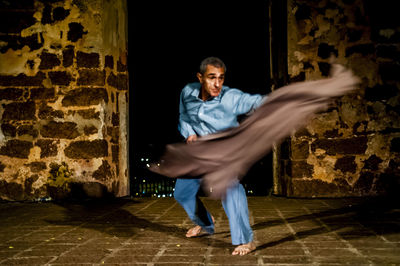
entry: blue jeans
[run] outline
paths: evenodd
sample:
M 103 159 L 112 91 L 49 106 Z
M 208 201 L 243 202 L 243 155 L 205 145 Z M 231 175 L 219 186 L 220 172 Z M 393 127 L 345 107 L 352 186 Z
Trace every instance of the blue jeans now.
M 232 244 L 237 245 L 248 243 L 253 240 L 253 232 L 250 226 L 249 219 L 247 200 L 244 188 L 238 181 L 237 183 L 227 190 L 226 197 L 222 200 L 222 204 L 229 221 Z M 206 209 L 204 205 L 198 197 L 198 193 L 201 183 L 201 179 L 177 179 L 175 186 L 174 196 L 177 201 L 185 210 L 189 217 L 195 224 L 199 225 L 207 232 L 211 234 L 214 233 L 214 225 L 212 221 L 210 213 Z

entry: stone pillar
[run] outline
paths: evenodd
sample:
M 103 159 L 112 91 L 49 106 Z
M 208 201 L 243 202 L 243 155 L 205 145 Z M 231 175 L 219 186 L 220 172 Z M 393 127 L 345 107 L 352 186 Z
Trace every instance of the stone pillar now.
M 100 197 L 109 194 L 123 196 L 129 193 L 127 151 L 128 74 L 127 69 L 127 4 L 125 0 L 55 1 L 26 0 L 22 1 L 0 1 L 0 170 L 0 198 L 10 200 L 34 200 L 42 198 L 62 198 L 70 196 L 89 196 Z
M 400 98 L 399 75 L 400 71 L 399 60 L 399 19 L 389 19 L 397 16 L 390 10 L 396 10 L 393 3 L 387 1 L 381 4 L 374 1 L 352 0 L 320 1 L 288 0 L 288 68 L 291 81 L 312 80 L 326 77 L 329 72 L 329 58 L 333 53 L 337 58 L 337 62 L 351 68 L 362 81 L 358 90 L 336 100 L 330 109 L 320 114 L 304 128 L 298 131 L 288 140 L 285 154 L 281 159 L 282 179 L 283 195 L 303 197 L 325 197 L 379 195 L 395 193 L 399 187 L 400 165 Z

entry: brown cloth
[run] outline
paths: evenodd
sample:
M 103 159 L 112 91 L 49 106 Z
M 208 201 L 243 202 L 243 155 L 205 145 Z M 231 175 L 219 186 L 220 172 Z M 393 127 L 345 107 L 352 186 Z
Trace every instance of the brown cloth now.
M 238 127 L 225 131 L 201 137 L 195 142 L 190 144 L 180 143 L 167 145 L 166 150 L 159 163 L 151 165 L 150 170 L 165 176 L 177 178 L 188 178 L 201 177 L 204 191 L 212 198 L 219 198 L 224 197 L 226 189 L 230 187 L 235 181 L 242 178 L 253 164 L 259 160 L 269 152 L 274 144 L 279 142 L 300 127 L 304 125 L 318 112 L 326 109 L 335 97 L 341 96 L 355 88 L 359 80 L 352 72 L 337 64 L 333 64 L 331 70 L 331 77 L 319 80 L 300 82 L 282 87 L 270 93 L 262 105 L 256 109 L 254 113 L 244 120 Z

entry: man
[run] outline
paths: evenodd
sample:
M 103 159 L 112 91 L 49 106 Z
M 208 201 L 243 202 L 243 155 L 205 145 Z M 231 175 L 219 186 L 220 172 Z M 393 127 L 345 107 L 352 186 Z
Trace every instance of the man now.
M 237 116 L 248 113 L 253 110 L 261 104 L 263 97 L 260 95 L 251 95 L 236 89 L 232 89 L 223 85 L 225 79 L 226 65 L 219 59 L 214 57 L 210 57 L 203 60 L 200 66 L 200 70 L 197 76 L 199 83 L 191 83 L 184 87 L 181 93 L 180 102 L 179 131 L 189 144 L 196 141 L 197 137 L 206 135 L 238 126 Z M 255 245 L 253 242 L 253 233 L 249 223 L 248 209 L 245 191 L 242 185 L 237 181 L 231 187 L 227 189 L 225 198 L 221 201 L 229 221 L 232 241 L 232 245 L 237 245 L 231 255 L 246 255 L 255 249 Z M 197 226 L 189 229 L 186 235 L 188 237 L 194 237 L 200 235 L 202 231 L 209 234 L 214 234 L 214 223 L 213 218 L 207 210 L 197 195 L 201 185 L 201 179 L 177 179 L 175 187 L 174 197 L 180 203 L 187 213 L 189 217 Z

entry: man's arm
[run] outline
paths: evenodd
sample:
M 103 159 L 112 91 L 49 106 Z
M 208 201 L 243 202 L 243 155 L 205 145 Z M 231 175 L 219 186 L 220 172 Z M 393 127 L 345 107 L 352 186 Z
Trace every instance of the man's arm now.
M 248 113 L 255 110 L 258 107 L 264 102 L 267 96 L 263 96 L 259 94 L 252 94 L 246 93 L 236 89 L 231 89 L 230 92 L 232 96 L 234 107 L 233 112 L 234 110 L 235 115 L 240 115 Z
M 180 97 L 179 110 L 179 120 L 178 129 L 183 137 L 185 138 L 188 143 L 194 141 L 197 136 L 191 125 L 186 121 L 190 121 L 190 119 L 186 111 L 186 108 L 184 102 L 184 89 L 181 93 Z

